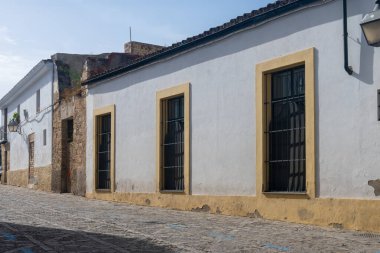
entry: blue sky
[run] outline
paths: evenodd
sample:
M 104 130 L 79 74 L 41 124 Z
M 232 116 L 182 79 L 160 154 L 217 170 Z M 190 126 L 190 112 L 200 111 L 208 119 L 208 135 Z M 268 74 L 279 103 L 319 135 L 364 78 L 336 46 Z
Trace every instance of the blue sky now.
M 129 41 L 129 27 L 132 26 L 132 40 L 162 45 L 168 45 L 200 33 L 210 28 L 224 23 L 237 16 L 264 6 L 273 1 L 269 0 L 32 0 L 0 0 L 0 98 L 11 88 L 36 64 L 42 59 L 46 59 L 56 52 L 86 54 L 96 54 L 106 52 L 122 52 L 124 43 Z

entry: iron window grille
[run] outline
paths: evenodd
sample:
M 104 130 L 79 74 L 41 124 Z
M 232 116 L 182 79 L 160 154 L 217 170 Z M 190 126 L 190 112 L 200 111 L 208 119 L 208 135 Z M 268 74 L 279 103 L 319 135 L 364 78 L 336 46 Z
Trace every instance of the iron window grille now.
M 305 67 L 302 66 L 270 74 L 270 81 L 267 85 L 267 93 L 265 105 L 267 128 L 265 132 L 267 143 L 266 167 L 267 177 L 267 191 L 272 192 L 305 192 L 306 155 L 305 152 Z
M 168 99 L 161 100 L 161 136 L 162 164 L 161 164 L 163 184 L 162 185 L 164 191 L 184 191 L 184 96 L 182 95 Z
M 96 156 L 97 161 L 96 174 L 96 188 L 100 190 L 111 190 L 111 177 L 110 173 L 111 155 L 111 114 L 104 114 L 106 115 L 97 116 L 96 121 L 97 127 L 96 131 L 97 139 L 97 148 L 96 152 L 97 158 Z

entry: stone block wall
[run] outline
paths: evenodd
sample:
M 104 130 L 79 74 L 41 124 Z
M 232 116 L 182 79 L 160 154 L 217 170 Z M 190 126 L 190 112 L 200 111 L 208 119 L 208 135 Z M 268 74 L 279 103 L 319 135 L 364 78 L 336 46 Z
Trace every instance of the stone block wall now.
M 27 187 L 28 185 L 28 169 L 19 169 L 21 170 L 7 171 L 7 184 L 10 185 L 22 187 Z
M 59 92 L 55 92 L 53 100 L 54 100 L 53 109 L 53 124 L 52 155 L 53 153 L 52 160 L 52 174 L 51 183 L 52 187 L 51 187 L 53 192 L 61 192 L 61 179 L 62 157 L 62 143 L 61 141 L 62 137 L 61 114 L 59 98 Z
M 80 96 L 76 96 L 74 100 L 74 106 L 75 108 L 73 120 L 74 126 L 74 135 L 73 144 L 71 152 L 71 159 L 73 170 L 73 174 L 75 179 L 72 183 L 72 192 L 77 195 L 85 196 L 86 186 L 86 149 L 86 131 L 87 127 L 86 120 L 86 93 L 83 89 Z
M 6 144 L 1 144 L 1 159 L 2 169 L 1 184 L 6 184 L 7 182 L 7 171 L 8 171 L 10 167 L 10 163 L 9 148 L 10 147 L 9 143 L 4 143 Z
M 34 168 L 34 183 L 32 186 L 31 184 L 31 188 L 39 190 L 48 191 L 52 191 L 52 167 L 50 164 L 50 166 Z
M 86 105 L 85 92 L 80 88 L 71 88 L 60 94 L 55 94 L 55 104 L 53 114 L 53 170 L 52 183 L 57 192 L 70 192 L 76 195 L 85 196 L 86 183 L 85 168 L 86 132 Z M 73 119 L 73 140 L 69 143 L 67 140 L 67 119 Z
M 143 56 L 153 53 L 160 50 L 164 48 L 163 46 L 156 45 L 145 43 L 133 41 L 129 42 L 124 44 L 124 49 L 125 53 L 136 55 Z
M 33 182 L 29 182 L 29 176 L 28 169 L 22 169 L 18 170 L 10 171 L 7 172 L 7 184 L 10 185 L 22 187 L 28 187 L 34 189 L 46 191 L 52 191 L 52 186 L 51 182 L 52 174 L 52 167 L 50 164 L 49 166 L 43 167 L 35 167 L 33 170 L 34 175 L 33 176 Z

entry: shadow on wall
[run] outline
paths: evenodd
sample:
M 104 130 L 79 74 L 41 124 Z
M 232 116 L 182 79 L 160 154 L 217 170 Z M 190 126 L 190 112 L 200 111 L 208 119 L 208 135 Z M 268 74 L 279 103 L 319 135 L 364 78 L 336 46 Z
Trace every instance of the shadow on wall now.
M 360 45 L 360 69 L 358 70 L 354 69 L 353 72 L 354 70 L 353 76 L 364 83 L 368 84 L 369 85 L 373 85 L 374 83 L 373 75 L 374 75 L 373 71 L 374 61 L 374 47 L 370 46 L 367 45 L 366 40 L 363 33 L 362 33 L 360 41 L 359 40 L 355 41 Z
M 40 123 L 45 117 L 45 115 L 47 115 L 52 112 L 51 108 L 41 111 L 37 116 L 34 116 L 31 120 L 27 119 L 20 123 L 21 132 L 19 133 L 22 137 L 22 138 L 26 145 L 27 143 L 28 145 L 28 138 L 29 134 L 33 133 L 31 126 L 28 124 L 36 123 Z M 14 140 L 14 136 L 16 136 L 18 135 L 8 134 L 8 141 L 11 142 Z
M 123 231 L 117 231 L 123 235 L 118 236 L 106 234 L 85 232 L 76 230 L 68 230 L 44 227 L 23 225 L 10 223 L 0 223 L 0 244 L 1 252 L 26 252 L 30 253 L 35 252 L 117 252 L 169 252 L 178 252 L 178 250 L 170 246 L 157 245 L 154 241 L 148 239 L 138 238 Z M 110 233 L 115 231 L 106 231 Z
M 348 36 L 349 42 L 348 51 L 349 55 L 352 50 L 352 46 L 359 48 L 360 46 L 360 59 L 350 59 L 358 62 L 357 66 L 360 67 L 354 67 L 353 70 L 354 71 L 352 76 L 364 83 L 370 85 L 374 84 L 373 72 L 374 60 L 374 47 L 368 45 L 359 25 L 359 23 L 357 27 L 352 27 L 348 26 Z M 365 14 L 372 10 L 374 5 L 374 1 L 369 1 L 367 6 L 362 7 L 364 1 L 356 1 L 350 0 L 347 5 L 348 11 L 348 17 L 352 16 L 362 14 L 360 21 L 364 18 Z M 360 34 L 360 38 L 351 36 L 355 29 L 359 30 Z

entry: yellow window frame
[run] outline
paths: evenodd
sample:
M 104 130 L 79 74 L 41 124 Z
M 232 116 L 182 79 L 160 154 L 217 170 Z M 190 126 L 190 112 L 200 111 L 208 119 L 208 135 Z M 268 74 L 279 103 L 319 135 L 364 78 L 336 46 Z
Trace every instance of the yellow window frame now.
M 271 79 L 271 73 L 303 65 L 305 66 L 305 107 L 306 161 L 306 197 L 311 198 L 316 198 L 316 184 L 315 161 L 315 48 L 310 48 L 298 52 L 266 61 L 256 65 L 256 193 L 258 197 L 268 196 L 289 197 L 298 197 L 304 193 L 297 194 L 292 192 L 288 193 L 268 193 L 264 191 L 267 189 L 267 170 L 265 162 L 267 150 L 267 141 L 264 133 L 267 129 L 264 103 L 267 99 L 267 91 L 268 83 Z
M 106 193 L 115 192 L 115 105 L 110 105 L 99 109 L 95 109 L 93 113 L 93 175 L 93 188 L 94 192 L 102 192 Z M 110 189 L 97 189 L 97 173 L 98 165 L 97 158 L 98 140 L 97 136 L 98 126 L 97 117 L 109 114 L 111 115 L 111 158 L 110 169 L 111 185 Z
M 173 193 L 184 194 L 188 195 L 191 193 L 190 186 L 190 83 L 187 83 L 162 90 L 161 90 L 156 93 L 156 160 L 156 193 Z M 180 95 L 184 95 L 184 191 L 179 192 L 175 191 L 163 191 L 163 178 L 162 165 L 163 159 L 162 142 L 161 125 L 162 111 L 161 109 L 163 100 L 169 99 Z

